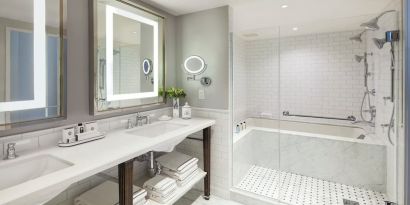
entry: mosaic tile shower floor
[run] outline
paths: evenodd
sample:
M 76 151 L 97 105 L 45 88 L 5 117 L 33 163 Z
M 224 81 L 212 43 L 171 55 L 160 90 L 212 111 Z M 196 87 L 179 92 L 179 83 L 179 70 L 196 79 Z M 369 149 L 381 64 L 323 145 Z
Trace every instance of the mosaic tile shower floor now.
M 386 198 L 384 194 L 377 192 L 360 188 L 314 178 L 286 172 L 256 166 L 252 166 L 242 180 L 236 187 L 236 188 L 259 195 L 260 195 L 294 205 L 343 205 L 343 199 L 346 199 L 358 202 L 361 205 L 384 205 Z

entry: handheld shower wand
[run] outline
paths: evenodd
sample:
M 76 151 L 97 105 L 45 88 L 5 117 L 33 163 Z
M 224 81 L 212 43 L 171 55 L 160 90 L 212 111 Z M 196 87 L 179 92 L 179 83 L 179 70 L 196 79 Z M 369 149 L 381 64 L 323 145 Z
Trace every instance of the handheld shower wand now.
M 390 51 L 391 57 L 390 72 L 391 70 L 391 82 L 390 93 L 391 91 L 390 98 L 389 96 L 391 102 L 394 103 L 395 93 L 394 95 L 395 85 L 395 63 L 396 59 L 395 54 L 395 42 L 399 41 L 399 32 L 400 31 L 397 30 L 393 31 L 387 31 L 385 34 L 385 39 L 373 39 L 374 42 L 379 49 L 382 49 L 385 43 L 389 42 L 391 45 Z M 388 127 L 388 129 L 387 133 L 389 142 L 393 145 L 394 145 L 393 141 L 391 138 L 391 132 L 393 131 L 394 125 L 394 120 L 395 106 L 393 103 L 393 106 L 390 120 L 389 124 L 384 125 Z

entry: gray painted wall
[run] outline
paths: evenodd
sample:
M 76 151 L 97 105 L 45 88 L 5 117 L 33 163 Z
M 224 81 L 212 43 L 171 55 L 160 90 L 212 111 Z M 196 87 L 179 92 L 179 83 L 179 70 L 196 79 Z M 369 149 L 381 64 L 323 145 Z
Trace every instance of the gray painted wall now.
M 177 80 L 177 86 L 184 88 L 187 94 L 186 100 L 193 106 L 202 108 L 223 109 L 228 109 L 229 105 L 229 8 L 227 6 L 217 8 L 194 13 L 180 16 L 177 17 L 177 60 L 176 64 Z M 212 78 L 212 85 L 208 87 L 204 87 L 197 81 L 187 81 L 185 73 L 182 66 L 184 59 L 191 55 L 200 55 L 206 62 L 208 67 L 206 71 L 199 77 L 208 76 Z M 198 89 L 204 89 L 205 93 L 205 100 L 198 100 Z
M 0 136 L 5 136 L 20 133 L 43 129 L 85 121 L 89 121 L 93 120 L 136 112 L 137 110 L 126 111 L 112 115 L 94 117 L 90 115 L 89 106 L 89 51 L 88 16 L 89 12 L 87 0 L 69 0 L 67 3 L 67 24 L 68 54 L 67 80 L 67 110 L 66 119 L 54 120 L 44 123 L 33 122 L 29 125 L 14 128 L 6 131 L 0 131 Z M 166 52 L 167 86 L 175 86 L 176 81 L 175 68 L 176 63 L 175 59 L 176 39 L 175 35 L 176 19 L 175 17 L 167 13 L 151 7 L 138 0 L 134 1 L 166 17 L 165 26 L 165 30 Z M 157 108 L 166 106 L 166 105 Z

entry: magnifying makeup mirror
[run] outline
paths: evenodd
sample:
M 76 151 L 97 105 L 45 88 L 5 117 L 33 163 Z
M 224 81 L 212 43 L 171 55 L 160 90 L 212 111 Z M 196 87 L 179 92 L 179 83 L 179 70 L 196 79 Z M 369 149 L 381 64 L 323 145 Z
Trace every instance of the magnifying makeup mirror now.
M 151 60 L 146 58 L 147 59 L 144 59 L 142 63 L 142 68 L 143 72 L 147 77 L 152 71 L 152 62 Z
M 203 73 L 206 69 L 207 66 L 206 65 L 204 60 L 199 56 L 192 55 L 194 56 L 190 56 L 184 60 L 184 68 L 187 73 L 191 75 L 199 75 Z
M 199 57 L 201 56 L 192 55 L 185 59 L 184 64 L 184 69 L 187 74 L 192 76 L 187 77 L 187 80 L 196 80 L 196 76 L 201 74 L 206 70 L 207 66 L 203 58 Z M 211 78 L 207 77 L 202 77 L 200 80 L 201 84 L 204 86 L 208 86 L 210 85 L 212 81 Z

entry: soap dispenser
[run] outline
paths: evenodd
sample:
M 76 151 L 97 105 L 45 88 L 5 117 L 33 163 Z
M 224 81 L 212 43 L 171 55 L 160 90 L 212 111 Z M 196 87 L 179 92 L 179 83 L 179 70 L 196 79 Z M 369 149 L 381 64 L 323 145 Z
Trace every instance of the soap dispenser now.
M 184 106 L 182 108 L 182 119 L 191 119 L 192 112 L 191 105 L 190 107 L 187 101 Z

